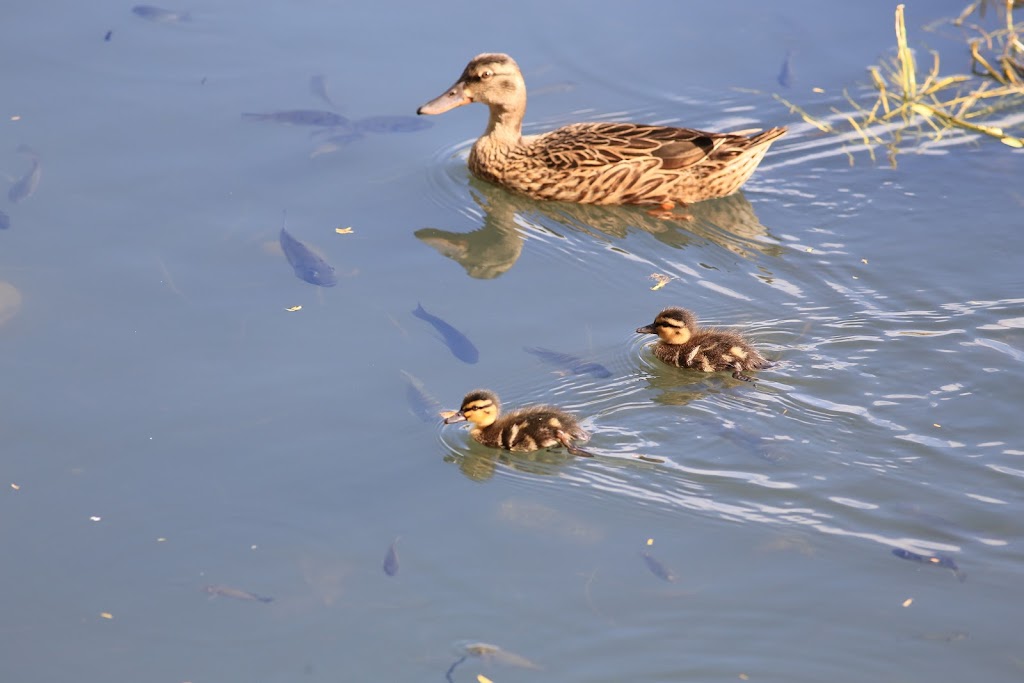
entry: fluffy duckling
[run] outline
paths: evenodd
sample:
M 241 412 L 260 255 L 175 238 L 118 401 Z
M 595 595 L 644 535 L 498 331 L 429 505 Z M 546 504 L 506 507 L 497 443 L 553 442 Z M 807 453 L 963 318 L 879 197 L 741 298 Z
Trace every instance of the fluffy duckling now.
M 734 378 L 745 381 L 753 381 L 742 372 L 770 367 L 771 363 L 752 347 L 741 335 L 727 331 L 698 328 L 696 316 L 690 311 L 682 308 L 670 307 L 660 312 L 653 323 L 635 330 L 640 334 L 656 334 L 660 339 L 654 349 L 655 356 L 669 365 L 697 369 L 706 372 L 731 370 Z
M 467 420 L 474 424 L 470 434 L 477 441 L 485 446 L 520 452 L 531 451 L 563 445 L 572 455 L 592 457 L 592 454 L 573 445 L 573 440 L 585 441 L 590 437 L 579 425 L 575 417 L 557 408 L 549 406 L 532 406 L 512 411 L 499 418 L 500 403 L 496 394 L 486 390 L 477 390 L 469 393 L 464 397 L 459 411 L 446 418 L 443 423 L 450 424 Z

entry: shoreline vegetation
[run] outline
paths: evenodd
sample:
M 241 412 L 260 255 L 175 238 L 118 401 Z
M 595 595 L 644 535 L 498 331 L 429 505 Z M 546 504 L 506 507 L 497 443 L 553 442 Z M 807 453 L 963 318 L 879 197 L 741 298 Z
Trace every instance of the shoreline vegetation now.
M 905 141 L 936 142 L 953 131 L 966 131 L 990 136 L 1013 148 L 1024 148 L 1024 137 L 1007 132 L 994 117 L 1014 109 L 1024 109 L 1024 41 L 1024 22 L 1014 24 L 1013 10 L 1022 0 L 973 0 L 956 19 L 940 19 L 925 30 L 946 24 L 969 31 L 967 45 L 972 61 L 972 74 L 943 75 L 940 71 L 940 58 L 937 51 L 931 49 L 931 67 L 925 71 L 918 64 L 915 53 L 908 43 L 903 4 L 896 6 L 895 14 L 896 54 L 868 68 L 876 100 L 865 107 L 844 88 L 843 95 L 853 110 L 845 111 L 832 106 L 830 120 L 816 117 L 800 106 L 774 93 L 774 98 L 822 132 L 842 135 L 852 141 L 859 140 L 875 161 L 875 148 L 884 148 L 892 167 Z M 990 31 L 970 21 L 976 12 L 982 20 L 989 5 L 997 5 L 1001 27 Z M 835 124 L 845 121 L 852 130 L 843 130 Z M 852 150 L 846 149 L 851 166 L 853 162 Z

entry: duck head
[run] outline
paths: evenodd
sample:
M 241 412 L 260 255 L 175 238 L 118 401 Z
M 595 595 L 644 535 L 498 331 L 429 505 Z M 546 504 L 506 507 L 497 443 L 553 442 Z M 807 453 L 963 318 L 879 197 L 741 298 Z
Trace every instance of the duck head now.
M 484 428 L 494 423 L 500 411 L 500 403 L 496 395 L 492 392 L 484 390 L 477 390 L 467 394 L 464 398 L 459 411 L 444 420 L 445 425 L 469 420 L 478 428 Z
M 665 309 L 658 314 L 654 322 L 646 326 L 638 328 L 636 332 L 640 334 L 656 334 L 663 341 L 669 344 L 685 344 L 696 330 L 696 317 L 692 312 L 682 308 L 672 307 Z
M 432 115 L 441 114 L 457 107 L 476 102 L 484 103 L 493 109 L 525 111 L 526 86 L 517 63 L 509 55 L 498 53 L 484 53 L 473 58 L 469 63 L 456 83 L 440 96 L 419 107 L 417 113 L 423 115 Z

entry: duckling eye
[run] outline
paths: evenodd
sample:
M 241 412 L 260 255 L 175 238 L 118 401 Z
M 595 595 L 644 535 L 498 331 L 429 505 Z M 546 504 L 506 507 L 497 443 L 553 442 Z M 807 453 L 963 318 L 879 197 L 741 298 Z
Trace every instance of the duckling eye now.
M 485 80 L 491 78 L 489 77 L 493 76 L 493 71 L 488 69 L 484 71 L 480 74 L 480 78 Z

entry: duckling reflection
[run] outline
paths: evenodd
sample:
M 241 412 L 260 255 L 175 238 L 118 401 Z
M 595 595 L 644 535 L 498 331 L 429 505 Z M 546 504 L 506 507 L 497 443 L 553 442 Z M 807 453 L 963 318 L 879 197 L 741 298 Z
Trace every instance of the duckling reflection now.
M 558 231 L 566 229 L 598 237 L 624 239 L 630 231 L 642 230 L 671 247 L 683 248 L 695 240 L 713 243 L 745 259 L 760 254 L 777 257 L 784 253 L 781 245 L 759 221 L 749 201 L 739 192 L 724 198 L 700 202 L 686 208 L 683 215 L 653 215 L 643 208 L 626 206 L 616 207 L 533 200 L 471 177 L 469 181 L 471 197 L 483 214 L 482 225 L 476 230 L 464 233 L 429 227 L 415 231 L 415 237 L 462 265 L 470 277 L 481 279 L 495 278 L 510 270 L 521 254 L 524 238 L 516 219 L 519 214 Z

